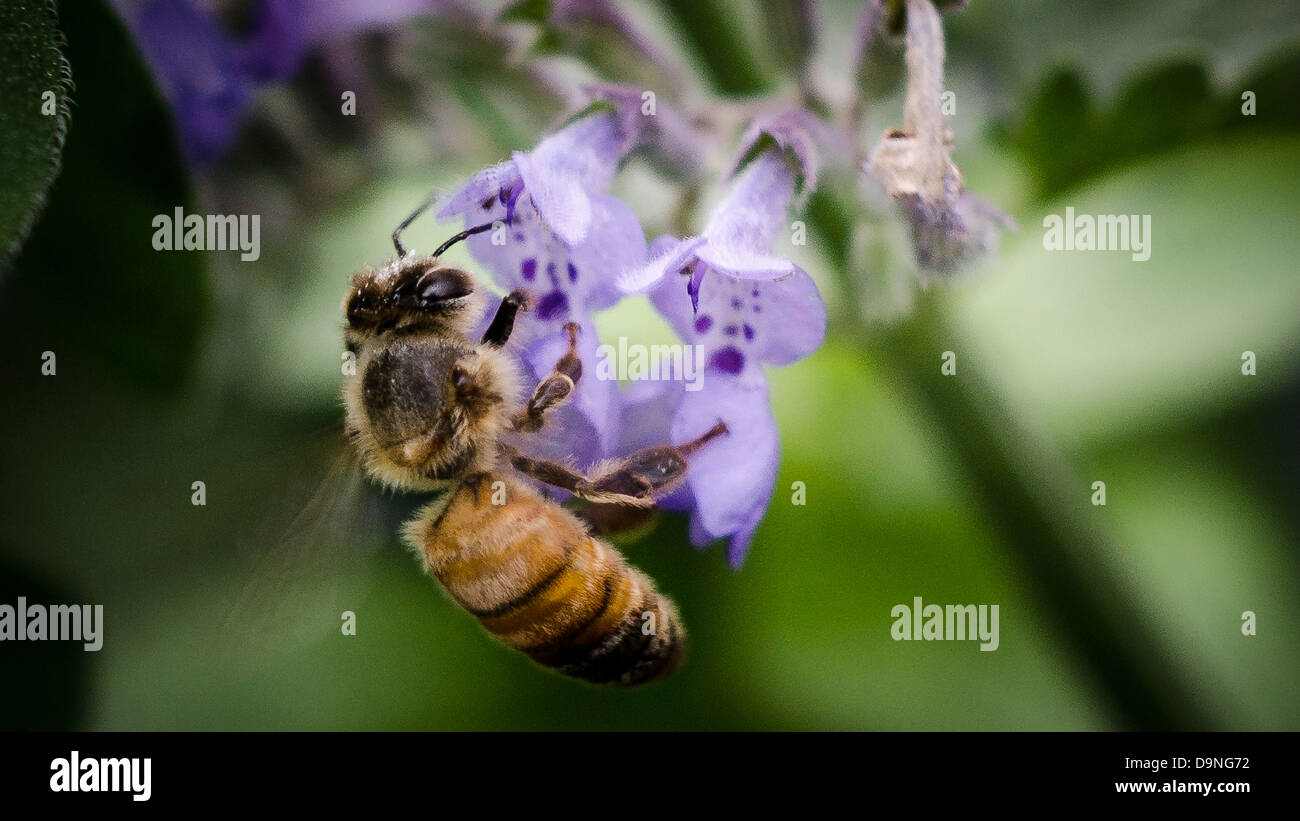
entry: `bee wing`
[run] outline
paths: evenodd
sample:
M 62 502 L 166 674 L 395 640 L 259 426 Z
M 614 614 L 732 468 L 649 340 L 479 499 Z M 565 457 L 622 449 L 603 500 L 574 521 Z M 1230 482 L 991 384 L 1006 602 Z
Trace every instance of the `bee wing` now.
M 309 645 L 342 628 L 344 611 L 355 611 L 373 554 L 395 543 L 397 525 L 379 492 L 367 484 L 358 460 L 338 431 L 313 463 L 323 466 L 309 493 L 286 491 L 279 507 L 281 511 L 240 539 L 239 552 L 251 557 L 242 567 L 240 591 L 231 605 L 221 631 L 223 660 L 230 666 L 262 665 L 275 656 Z M 286 474 L 302 474 L 303 464 L 286 465 Z

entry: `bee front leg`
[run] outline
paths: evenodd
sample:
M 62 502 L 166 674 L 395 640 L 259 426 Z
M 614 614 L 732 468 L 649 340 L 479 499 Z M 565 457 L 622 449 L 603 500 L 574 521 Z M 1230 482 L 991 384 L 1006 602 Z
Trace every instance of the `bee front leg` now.
M 503 298 L 488 328 L 483 335 L 481 342 L 498 348 L 504 346 L 511 336 L 517 314 L 521 310 L 527 310 L 528 300 L 527 296 L 523 291 L 513 290 Z
M 582 362 L 576 347 L 580 326 L 572 321 L 563 326 L 569 338 L 567 350 L 556 363 L 551 373 L 538 384 L 526 407 L 513 418 L 513 428 L 518 431 L 533 432 L 543 428 L 547 411 L 565 402 L 571 396 L 582 373 Z

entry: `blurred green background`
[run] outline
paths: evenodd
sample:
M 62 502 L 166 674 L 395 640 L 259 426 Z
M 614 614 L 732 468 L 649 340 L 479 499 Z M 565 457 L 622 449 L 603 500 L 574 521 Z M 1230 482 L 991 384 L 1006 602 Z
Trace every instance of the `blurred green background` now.
M 592 25 L 553 26 L 529 3 L 516 21 L 484 28 L 446 13 L 316 47 L 292 82 L 260 90 L 234 149 L 216 164 L 192 169 L 181 159 L 169 113 L 124 27 L 99 3 L 61 3 L 59 22 L 76 87 L 62 168 L 26 245 L 1 280 L 0 599 L 104 604 L 104 650 L 54 643 L 0 645 L 1 726 L 79 729 L 895 729 L 1096 730 L 1137 728 L 1300 729 L 1294 684 L 1300 671 L 1300 230 L 1300 16 L 1284 2 L 977 2 L 946 19 L 956 156 L 970 187 L 1020 222 L 985 265 L 918 298 L 898 225 L 858 207 L 856 186 L 832 180 L 810 204 L 811 243 L 789 252 L 818 280 L 833 318 L 826 345 L 809 359 L 769 375 L 784 453 L 775 495 L 744 569 L 732 573 L 719 549 L 692 551 L 683 519 L 663 515 L 651 535 L 621 547 L 677 601 L 692 636 L 687 665 L 671 679 L 636 692 L 606 692 L 567 682 L 494 643 L 423 575 L 395 535 L 411 500 L 384 496 L 338 471 L 341 298 L 350 272 L 391 255 L 390 230 L 432 188 L 445 188 L 534 141 L 565 107 L 553 88 L 594 79 L 644 84 L 681 105 L 794 98 L 814 86 L 833 104 L 857 94 L 847 70 L 858 4 L 820 3 L 810 46 L 794 34 L 798 3 L 617 3 L 691 82 L 683 87 Z M 150 218 L 180 205 L 189 213 L 261 213 L 261 259 L 241 264 L 234 253 L 154 253 Z M 1152 214 L 1152 258 L 1138 264 L 1123 253 L 1046 253 L 1041 219 L 1068 206 L 1083 214 Z M 973 642 L 893 642 L 890 608 L 913 600 L 1000 605 L 1000 649 L 981 653 Z M 614 183 L 654 236 L 679 224 L 678 183 L 639 158 Z M 659 342 L 670 333 L 642 297 L 597 317 L 601 333 Z M 901 119 L 901 92 L 892 86 L 874 94 L 859 139 L 863 148 Z M 428 219 L 411 227 L 410 245 L 427 249 L 454 230 Z M 710 182 L 686 220 L 697 231 L 718 188 Z M 339 90 L 356 86 L 359 116 L 339 116 Z M 942 351 L 958 353 L 958 377 L 938 378 Z M 41 376 L 42 351 L 57 353 L 57 377 Z M 343 610 L 356 612 L 357 636 L 340 634 Z M 1256 91 L 1258 114 L 1242 116 L 1242 91 Z M 1241 375 L 1242 351 L 1257 354 L 1258 375 Z M 704 180 L 717 180 L 723 155 L 705 158 Z M 1107 482 L 1107 506 L 1089 503 L 1096 480 Z M 1257 613 L 1258 635 L 1241 635 L 1245 610 Z M 191 505 L 192 482 L 206 482 L 206 506 Z M 791 505 L 791 483 L 806 483 L 807 505 Z

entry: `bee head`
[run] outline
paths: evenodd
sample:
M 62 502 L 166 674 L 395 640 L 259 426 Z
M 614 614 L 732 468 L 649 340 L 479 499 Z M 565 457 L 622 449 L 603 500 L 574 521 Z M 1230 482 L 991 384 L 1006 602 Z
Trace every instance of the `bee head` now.
M 379 336 L 394 330 L 400 333 L 438 332 L 467 332 L 477 315 L 481 302 L 473 277 L 465 271 L 440 263 L 436 257 L 409 255 L 393 261 L 377 271 L 365 270 L 353 278 L 344 306 L 349 333 L 360 336 Z

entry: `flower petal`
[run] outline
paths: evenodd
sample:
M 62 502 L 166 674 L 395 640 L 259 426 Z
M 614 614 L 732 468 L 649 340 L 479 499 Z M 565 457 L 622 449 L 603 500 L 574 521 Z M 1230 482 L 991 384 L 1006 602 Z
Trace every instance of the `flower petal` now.
M 765 508 L 754 511 L 749 520 L 728 540 L 727 553 L 728 561 L 733 570 L 738 570 L 742 565 L 749 551 L 753 536 L 765 512 Z
M 778 147 L 789 152 L 796 161 L 800 188 L 805 194 L 816 188 L 820 171 L 820 146 L 827 145 L 842 150 L 842 138 L 819 117 L 803 109 L 787 109 L 776 113 L 761 115 L 753 120 L 740 139 L 731 166 L 734 174 L 764 136 L 770 137 Z
M 607 188 L 623 156 L 635 142 L 635 135 L 629 134 L 616 112 L 601 111 L 581 117 L 540 142 L 532 152 L 515 152 L 514 159 L 525 185 L 544 221 L 559 238 L 573 246 L 585 241 L 592 226 L 592 206 L 587 195 Z
M 745 256 L 767 254 L 786 227 L 787 212 L 794 195 L 796 180 L 795 163 L 784 150 L 772 148 L 759 155 L 744 168 L 723 200 L 713 210 L 703 233 L 718 260 L 718 268 L 737 263 L 736 276 L 744 276 L 744 262 Z M 736 263 L 724 263 L 720 260 L 735 257 Z
M 710 268 L 701 285 L 698 309 L 693 312 L 681 276 L 676 282 L 667 281 L 651 294 L 652 304 L 671 323 L 681 336 L 705 347 L 709 373 L 750 381 L 762 378 L 761 363 L 786 365 L 812 353 L 824 339 L 827 321 L 826 311 L 815 283 L 802 269 L 794 267 L 791 273 L 782 279 L 763 282 L 738 279 Z
M 751 529 L 766 509 L 773 491 L 779 459 L 778 433 L 769 406 L 768 390 L 765 384 L 743 385 L 733 380 L 713 379 L 699 392 L 685 392 L 672 423 L 672 441 L 679 444 L 700 436 L 720 420 L 726 423 L 729 433 L 706 444 L 693 454 L 687 481 L 696 501 L 696 514 L 701 531 L 715 538 L 741 534 Z
M 485 169 L 472 177 L 458 189 L 440 200 L 437 206 L 436 217 L 440 220 L 463 216 L 468 227 L 504 217 L 504 204 L 496 201 L 501 191 L 511 189 L 521 185 L 519 173 L 513 162 L 508 161 Z
M 711 267 L 740 278 L 760 281 L 777 279 L 791 273 L 794 269 L 793 263 L 783 258 L 749 251 L 735 244 L 726 244 L 710 242 L 698 248 L 697 256 Z
M 687 263 L 697 248 L 705 243 L 705 239 L 701 237 L 683 239 L 657 255 L 641 267 L 626 271 L 616 279 L 617 288 L 626 293 L 640 293 L 648 291 L 660 284 L 670 272 L 674 272 Z M 662 237 L 656 240 L 656 245 L 661 247 L 666 244 Z
M 253 82 L 246 72 L 236 44 L 224 31 L 207 9 L 192 0 L 145 0 L 135 3 L 116 0 L 115 5 L 134 35 L 162 90 L 172 107 L 185 152 L 191 161 L 202 163 L 214 160 L 226 151 L 234 140 L 250 102 Z
M 580 280 L 569 284 L 581 287 L 586 310 L 594 311 L 613 306 L 626 294 L 615 284 L 622 272 L 642 266 L 646 263 L 648 251 L 643 229 L 638 218 L 626 204 L 611 195 L 597 194 L 590 197 L 593 217 L 591 230 L 586 241 L 570 250 L 569 259 L 579 272 Z
M 673 273 L 663 277 L 650 293 L 651 303 L 664 319 L 668 321 L 681 340 L 693 340 L 697 338 L 695 324 L 696 316 L 687 287 L 690 276 L 672 268 Z
M 586 239 L 591 227 L 592 207 L 587 193 L 578 177 L 549 166 L 524 152 L 514 152 L 514 162 L 523 180 L 526 191 L 547 226 L 556 236 L 569 245 L 578 245 Z
M 758 329 L 756 337 L 760 344 L 760 359 L 775 365 L 788 365 L 810 354 L 818 348 L 824 340 L 827 324 L 827 312 L 817 287 L 810 276 L 800 268 L 795 267 L 793 274 L 787 278 L 758 286 L 762 300 L 773 307 L 772 316 L 754 325 Z
M 614 305 L 624 294 L 614 286 L 615 276 L 625 268 L 643 264 L 646 257 L 646 244 L 639 221 L 627 206 L 612 196 L 596 195 L 590 198 L 595 210 L 593 228 L 586 242 L 571 247 L 560 240 L 542 221 L 530 198 L 522 195 L 515 205 L 511 222 L 500 230 L 487 231 L 468 238 L 467 245 L 474 257 L 492 272 L 497 283 L 504 289 L 523 289 L 533 298 L 531 317 L 558 326 L 569 320 Z M 504 219 L 505 209 L 498 197 L 484 214 L 484 220 Z

